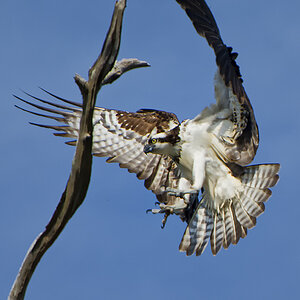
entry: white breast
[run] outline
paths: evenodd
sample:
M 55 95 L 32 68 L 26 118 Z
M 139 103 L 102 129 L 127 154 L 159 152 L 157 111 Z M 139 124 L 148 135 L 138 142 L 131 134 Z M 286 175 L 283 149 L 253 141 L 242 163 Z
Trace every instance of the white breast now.
M 216 154 L 216 153 L 213 149 L 213 144 L 216 140 L 215 130 L 224 130 L 222 123 L 228 121 L 226 120 L 215 119 L 213 115 L 204 119 L 192 120 L 186 121 L 180 133 L 181 143 L 181 154 L 179 162 L 179 167 L 182 171 L 182 173 L 193 185 L 196 178 L 204 176 L 203 188 L 211 194 L 211 199 L 215 199 L 213 203 L 211 203 L 211 207 L 218 210 L 224 201 L 229 199 L 233 199 L 241 184 L 239 180 L 232 175 L 230 170 Z M 194 170 L 195 160 L 203 160 L 203 170 Z

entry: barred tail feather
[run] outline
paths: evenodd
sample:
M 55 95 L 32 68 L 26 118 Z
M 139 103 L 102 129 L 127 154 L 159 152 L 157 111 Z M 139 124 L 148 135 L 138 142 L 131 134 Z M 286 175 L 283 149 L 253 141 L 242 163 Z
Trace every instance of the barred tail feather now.
M 256 218 L 248 214 L 248 213 L 243 206 L 242 206 L 240 201 L 236 201 L 234 204 L 234 206 L 237 218 L 241 225 L 245 227 L 250 229 L 256 225 Z
M 224 226 L 223 233 L 224 234 L 223 241 L 223 248 L 226 249 L 228 248 L 232 241 L 233 232 L 233 228 L 230 216 L 229 208 L 227 207 L 221 210 L 221 214 L 223 221 L 223 228 Z
M 279 164 L 264 164 L 262 165 L 256 165 L 245 167 L 243 173 L 240 178 L 241 179 L 242 187 L 241 191 L 239 195 L 240 204 L 236 204 L 236 206 L 240 206 L 248 215 L 255 218 L 264 212 L 265 206 L 263 202 L 268 200 L 272 193 L 268 188 L 274 186 L 277 182 L 279 178 L 278 173 L 280 166 Z M 241 224 L 248 228 L 252 228 L 245 224 Z M 238 217 L 242 218 L 240 213 Z M 241 212 L 241 210 L 238 211 Z
M 252 200 L 251 198 L 247 197 L 248 196 L 244 194 L 240 196 L 240 200 L 243 207 L 246 212 L 250 215 L 254 217 L 257 217 L 263 213 L 265 209 L 265 207 L 264 203 L 258 203 Z
M 262 202 L 266 202 L 272 194 L 271 190 L 270 190 L 267 188 L 262 189 L 249 187 L 244 185 L 242 194 L 253 201 L 258 203 Z
M 219 215 L 218 214 L 214 214 L 213 230 L 212 231 L 210 240 L 211 244 L 211 250 L 214 256 L 215 255 L 219 252 L 219 251 L 221 248 L 223 240 L 223 230 L 224 226 L 223 225 L 223 221 Z
M 188 256 L 193 254 L 196 251 L 197 256 L 202 254 L 206 247 L 212 230 L 213 222 L 212 216 L 210 210 L 206 208 L 202 201 L 196 210 L 189 223 L 186 229 L 179 247 L 179 250 L 186 253 Z
M 241 180 L 243 184 L 251 187 L 260 188 L 272 187 L 273 186 L 277 183 L 279 177 L 278 174 L 280 168 L 280 164 L 263 164 L 259 165 L 254 165 L 246 167 L 245 166 L 245 171 L 243 175 L 241 176 Z
M 222 246 L 225 250 L 232 244 L 237 244 L 239 239 L 247 236 L 247 229 L 253 228 L 256 224 L 256 217 L 263 213 L 265 208 L 264 202 L 268 200 L 272 193 L 268 188 L 275 185 L 279 178 L 278 173 L 280 166 L 279 164 L 266 164 L 262 165 L 256 165 L 243 167 L 243 172 L 240 176 L 240 187 L 237 188 L 236 195 L 233 199 L 225 199 L 222 205 L 216 210 L 211 208 L 211 203 L 215 202 L 211 195 L 213 193 L 204 192 L 202 201 L 199 204 L 187 227 L 179 247 L 180 251 L 185 251 L 188 255 L 192 255 L 195 251 L 197 255 L 201 255 L 207 245 L 209 237 L 210 238 L 211 250 L 214 256 L 218 253 Z
M 247 228 L 243 226 L 241 226 L 241 238 L 245 238 L 247 235 Z
M 224 233 L 223 246 L 226 250 L 230 244 L 237 244 L 240 238 L 244 238 L 247 234 L 247 229 L 253 228 L 256 224 L 256 217 L 263 213 L 265 208 L 264 202 L 268 200 L 272 193 L 268 188 L 274 186 L 277 182 L 279 178 L 278 173 L 280 166 L 279 164 L 266 164 L 262 165 L 257 165 L 245 167 L 243 173 L 240 178 L 242 186 L 241 190 L 236 197 L 228 207 L 224 206 L 222 214 L 224 226 Z
M 229 208 L 229 219 L 232 224 L 232 228 L 233 228 L 231 239 L 231 243 L 235 245 L 236 244 L 237 244 L 242 234 L 242 231 L 241 226 L 237 219 L 234 208 L 232 204 L 233 203 L 230 203 Z
M 180 251 L 186 252 L 187 255 L 192 255 L 195 251 L 197 256 L 201 255 L 205 249 L 210 238 L 211 250 L 214 256 L 220 251 L 222 245 L 226 250 L 232 242 L 232 244 L 237 244 L 240 238 L 247 236 L 247 231 L 246 227 L 240 224 L 236 215 L 235 209 L 232 202 L 227 202 L 220 211 L 220 213 L 211 210 L 207 204 L 212 201 L 209 197 L 209 193 L 205 193 L 203 198 L 190 221 L 187 227 L 179 247 Z

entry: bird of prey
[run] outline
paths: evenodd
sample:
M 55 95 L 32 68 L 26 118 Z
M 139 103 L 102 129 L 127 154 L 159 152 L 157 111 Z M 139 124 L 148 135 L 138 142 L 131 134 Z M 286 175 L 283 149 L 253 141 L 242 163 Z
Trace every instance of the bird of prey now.
M 178 249 L 189 255 L 201 255 L 210 240 L 212 253 L 216 255 L 222 246 L 226 249 L 231 244 L 235 244 L 247 235 L 247 229 L 256 226 L 256 219 L 264 210 L 264 203 L 271 195 L 269 188 L 275 185 L 278 180 L 279 164 L 248 165 L 254 158 L 259 142 L 259 135 L 253 109 L 242 84 L 242 79 L 236 60 L 237 54 L 223 43 L 215 19 L 204 0 L 177 0 L 192 22 L 198 34 L 204 37 L 215 52 L 218 69 L 214 79 L 216 103 L 207 107 L 193 119 L 189 119 L 180 123 L 175 114 L 151 109 L 141 109 L 134 113 L 97 107 L 94 112 L 93 153 L 96 156 L 108 157 L 107 162 L 115 162 L 132 173 L 136 173 L 138 178 L 145 181 L 145 187 L 153 192 L 158 199 L 160 208 L 150 210 L 154 213 L 164 213 L 163 226 L 169 214 L 177 214 L 188 224 Z M 56 130 L 55 135 L 75 138 L 67 144 L 75 145 L 78 134 L 81 114 L 81 105 L 59 97 L 46 91 L 50 95 L 68 104 L 54 103 L 34 97 L 33 98 L 47 105 L 47 107 L 17 98 L 38 109 L 52 114 L 27 111 L 66 124 L 62 126 L 32 124 Z M 201 192 L 201 201 L 197 199 Z

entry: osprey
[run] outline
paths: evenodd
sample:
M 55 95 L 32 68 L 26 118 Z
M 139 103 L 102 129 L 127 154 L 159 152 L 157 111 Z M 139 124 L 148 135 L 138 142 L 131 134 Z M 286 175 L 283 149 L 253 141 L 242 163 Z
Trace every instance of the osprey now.
M 136 113 L 96 107 L 94 112 L 93 155 L 108 157 L 107 163 L 115 162 L 132 173 L 136 173 L 138 179 L 145 180 L 145 187 L 153 192 L 158 199 L 160 208 L 149 210 L 155 213 L 164 213 L 163 227 L 169 214 L 177 214 L 188 224 L 179 247 L 180 251 L 184 251 L 188 255 L 195 253 L 200 256 L 210 240 L 212 253 L 216 255 L 222 246 L 226 249 L 231 244 L 235 244 L 247 235 L 247 229 L 256 226 L 256 219 L 264 210 L 264 203 L 272 194 L 268 188 L 274 186 L 278 180 L 279 164 L 267 164 L 247 166 L 255 156 L 259 141 L 258 129 L 251 104 L 243 87 L 239 68 L 235 61 L 237 54 L 224 44 L 214 18 L 204 0 L 177 0 L 193 23 L 197 32 L 204 37 L 215 52 L 218 69 L 215 78 L 215 94 L 216 102 L 205 109 L 193 119 L 179 122 L 175 114 L 158 110 L 140 109 Z M 57 104 L 28 95 L 41 102 L 56 108 L 46 107 L 17 98 L 38 109 L 55 114 L 47 115 L 22 109 L 28 112 L 64 123 L 63 127 L 30 123 L 35 125 L 60 131 L 54 135 L 75 138 L 67 143 L 75 146 L 82 111 L 80 104 L 64 99 L 44 90 L 48 94 L 70 105 Z M 198 202 L 198 196 L 201 191 L 203 197 Z

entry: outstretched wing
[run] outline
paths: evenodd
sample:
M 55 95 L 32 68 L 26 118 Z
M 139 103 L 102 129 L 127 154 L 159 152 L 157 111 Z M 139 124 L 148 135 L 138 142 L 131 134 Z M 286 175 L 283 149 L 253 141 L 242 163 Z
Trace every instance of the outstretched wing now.
M 151 134 L 167 131 L 177 126 L 179 122 L 175 114 L 157 110 L 146 109 L 142 109 L 134 113 L 130 112 L 102 108 L 96 107 L 94 112 L 93 153 L 95 156 L 108 157 L 107 162 L 111 163 L 114 162 L 119 163 L 121 168 L 127 168 L 129 172 L 136 173 L 138 178 L 145 181 L 145 187 L 155 193 L 159 201 L 169 205 L 173 204 L 177 201 L 176 197 L 167 195 L 164 191 L 166 187 L 176 188 L 178 184 L 178 178 L 176 175 L 174 162 L 170 158 L 150 153 L 146 155 L 143 151 L 144 146 Z M 65 124 L 61 126 L 30 123 L 34 125 L 55 130 L 54 135 L 74 139 L 65 143 L 75 146 L 78 135 L 82 110 L 81 104 L 64 99 L 44 90 L 45 92 L 59 100 L 68 104 L 67 106 L 60 103 L 55 103 L 38 98 L 28 94 L 27 95 L 38 101 L 46 105 L 46 106 L 41 105 L 27 101 L 15 95 L 15 97 L 40 111 L 51 113 L 52 114 L 43 114 L 39 112 L 35 112 L 16 106 L 27 112 Z
M 215 90 L 217 105 L 221 108 L 228 108 L 232 110 L 232 121 L 234 125 L 231 139 L 223 140 L 222 155 L 226 160 L 243 165 L 249 164 L 255 156 L 259 141 L 259 134 L 253 110 L 250 102 L 244 89 L 240 72 L 239 67 L 236 62 L 237 53 L 233 53 L 231 47 L 227 47 L 222 41 L 218 27 L 214 18 L 209 8 L 204 0 L 176 0 L 186 12 L 188 16 L 191 20 L 196 30 L 201 36 L 205 37 L 208 43 L 214 50 L 216 57 L 216 61 L 219 70 L 216 75 L 215 84 Z

